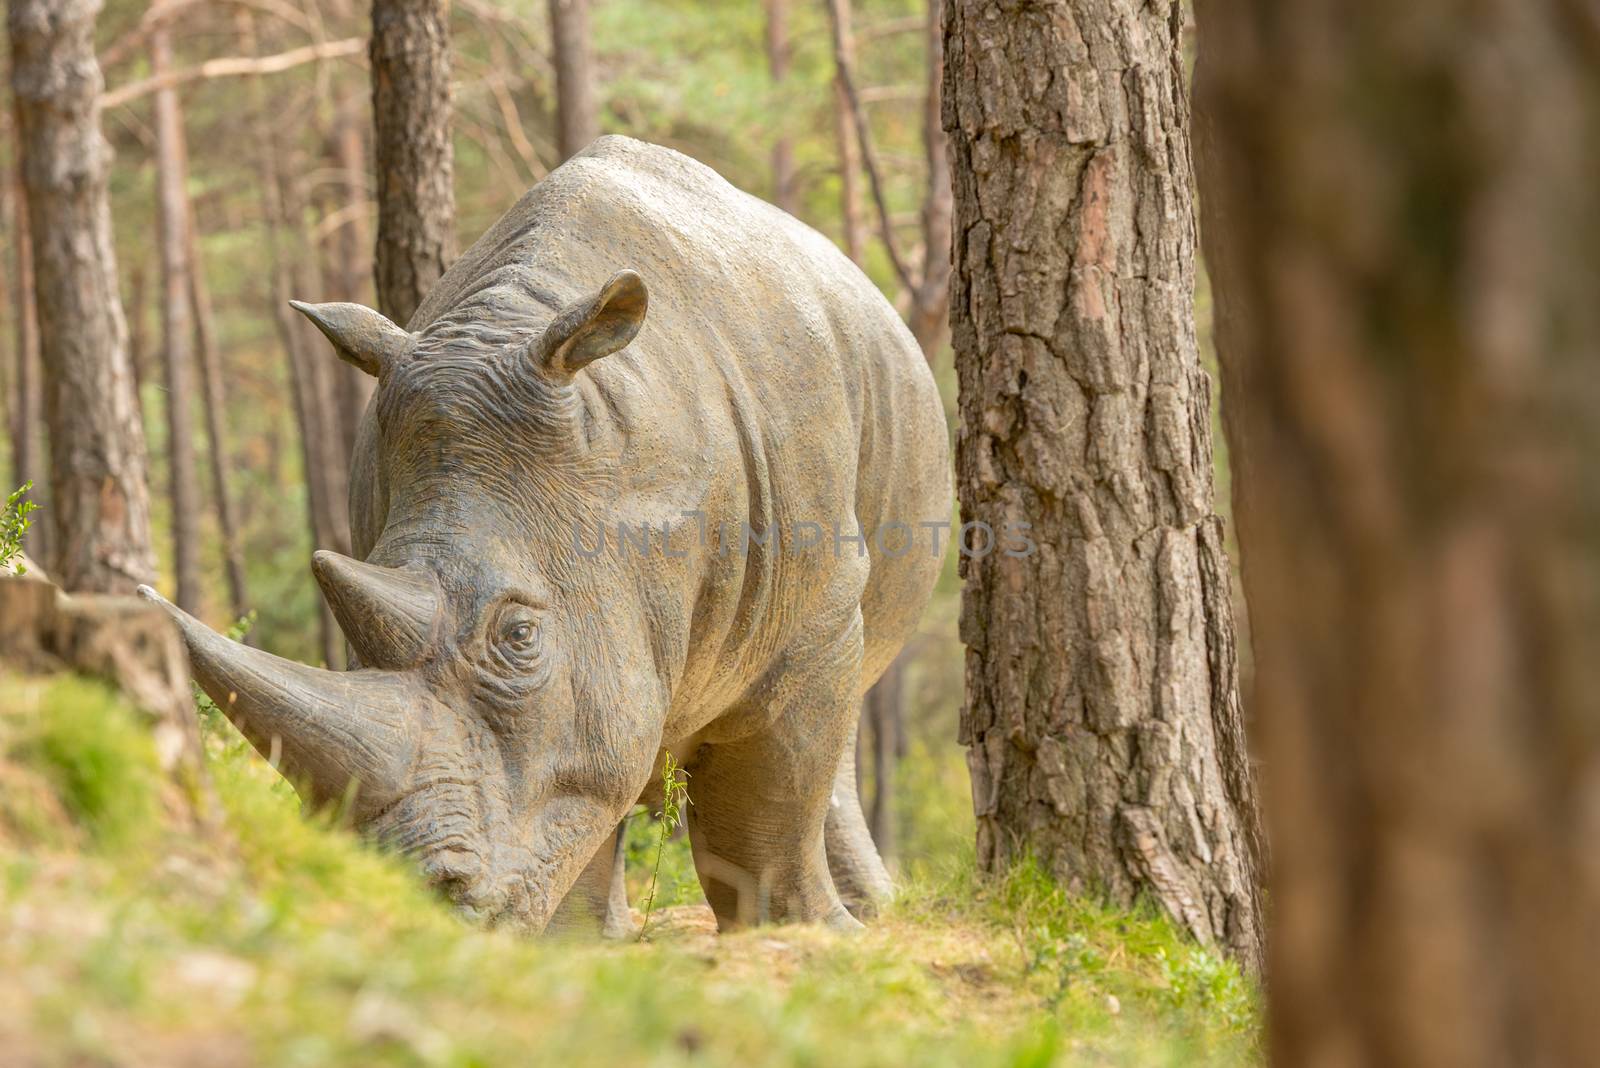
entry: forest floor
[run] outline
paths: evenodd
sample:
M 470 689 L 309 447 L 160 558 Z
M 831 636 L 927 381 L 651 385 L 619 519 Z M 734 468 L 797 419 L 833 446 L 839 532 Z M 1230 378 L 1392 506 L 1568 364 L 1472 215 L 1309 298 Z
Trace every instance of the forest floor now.
M 1259 1062 L 1257 995 L 1230 964 L 1187 942 L 1154 914 L 1117 912 L 1067 895 L 1031 868 L 988 883 L 973 878 L 970 850 L 903 874 L 901 895 L 863 934 L 847 935 L 792 925 L 718 936 L 693 883 L 683 842 L 668 845 L 658 906 L 643 942 L 528 940 L 468 926 L 420 884 L 402 860 L 376 852 L 330 822 L 303 817 L 289 789 L 223 722 L 206 722 L 208 757 L 226 826 L 207 833 L 190 827 L 137 713 L 100 685 L 72 678 L 28 679 L 0 675 L 0 1062 L 10 1065 L 562 1065 L 849 1065 L 1246 1064 Z M 655 858 L 654 827 L 642 813 L 630 834 L 637 905 Z

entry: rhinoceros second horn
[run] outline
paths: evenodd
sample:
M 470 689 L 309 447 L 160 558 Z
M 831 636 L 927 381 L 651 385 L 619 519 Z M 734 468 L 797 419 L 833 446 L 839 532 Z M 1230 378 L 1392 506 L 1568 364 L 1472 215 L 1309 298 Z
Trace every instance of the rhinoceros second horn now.
M 313 555 L 313 572 L 339 625 L 365 666 L 398 670 L 416 666 L 430 645 L 440 613 L 439 591 L 433 578 L 415 572 L 370 564 L 321 549 Z

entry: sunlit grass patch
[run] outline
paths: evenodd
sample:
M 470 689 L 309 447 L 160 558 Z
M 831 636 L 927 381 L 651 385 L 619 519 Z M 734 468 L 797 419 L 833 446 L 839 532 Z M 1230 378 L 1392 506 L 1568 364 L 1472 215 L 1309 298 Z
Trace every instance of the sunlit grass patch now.
M 851 937 L 812 927 L 771 927 L 718 936 L 703 907 L 684 840 L 672 841 L 663 858 L 657 918 L 645 943 L 530 940 L 469 926 L 420 882 L 406 861 L 370 848 L 331 816 L 306 816 L 290 789 L 223 721 L 206 731 L 208 760 L 226 820 L 222 834 L 201 838 L 166 821 L 158 771 L 135 712 L 94 683 L 0 681 L 0 771 L 30 777 L 55 803 L 48 834 L 22 837 L 0 857 L 0 1044 L 40 1063 L 205 1063 L 299 1065 L 813 1065 L 1233 1064 L 1255 1062 L 1255 995 L 1232 966 L 1191 944 L 1154 913 L 1118 911 L 1072 897 L 1031 866 L 993 882 L 974 875 L 969 840 L 913 867 L 898 898 L 863 932 Z M 652 858 L 658 829 L 644 814 L 633 819 L 629 839 Z M 942 795 L 955 789 L 949 767 L 934 772 L 907 768 Z M 948 831 L 922 836 L 931 849 Z

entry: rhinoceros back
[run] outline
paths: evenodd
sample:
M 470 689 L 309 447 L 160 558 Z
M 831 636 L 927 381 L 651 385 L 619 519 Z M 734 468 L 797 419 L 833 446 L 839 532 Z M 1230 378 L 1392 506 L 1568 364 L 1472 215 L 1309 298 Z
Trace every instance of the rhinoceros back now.
M 868 534 L 885 523 L 903 523 L 918 533 L 909 553 L 874 556 L 861 600 L 867 641 L 862 689 L 877 677 L 914 627 L 940 566 L 923 523 L 950 519 L 948 438 L 937 390 L 917 344 L 875 286 L 828 239 L 776 208 L 736 189 L 708 167 L 669 149 L 614 136 L 601 138 L 544 179 L 474 244 L 442 278 L 408 326 L 425 336 L 465 322 L 493 321 L 509 337 L 547 321 L 552 309 L 591 293 L 620 268 L 636 269 L 650 290 L 647 322 L 629 348 L 587 369 L 617 424 L 629 490 L 681 498 L 685 478 L 729 481 L 720 498 L 714 484 L 705 497 L 714 514 L 722 507 L 755 524 L 837 520 L 842 505 Z M 784 595 L 781 573 L 746 580 L 748 586 L 775 602 Z

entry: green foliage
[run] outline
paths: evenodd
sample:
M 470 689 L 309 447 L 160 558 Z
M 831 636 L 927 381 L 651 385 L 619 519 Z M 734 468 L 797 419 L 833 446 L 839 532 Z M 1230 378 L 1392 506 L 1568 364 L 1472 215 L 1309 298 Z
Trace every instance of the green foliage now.
M 639 809 L 624 823 L 623 832 L 629 895 L 631 900 L 645 900 L 652 881 L 657 885 L 656 902 L 663 907 L 705 903 L 693 862 L 692 852 L 687 834 L 669 834 L 665 848 L 660 848 L 661 834 L 656 822 L 644 809 Z
M 53 796 L 51 808 L 59 808 L 103 845 L 133 844 L 152 833 L 158 821 L 156 786 L 161 780 L 157 755 L 148 730 L 139 713 L 101 683 L 69 677 L 45 687 L 8 686 L 3 698 L 8 713 L 0 723 L 0 760 L 29 768 L 45 781 Z M 53 837 L 62 829 L 35 825 L 35 833 Z
M 26 495 L 33 487 L 31 480 L 26 482 L 7 497 L 4 506 L 0 511 L 0 569 L 6 569 L 15 558 L 21 555 L 23 538 L 31 526 L 30 514 L 37 510 L 37 505 L 26 499 Z M 26 566 L 19 562 L 16 566 L 16 574 L 26 574 Z
M 687 780 L 690 774 L 679 765 L 669 750 L 665 755 L 660 781 L 663 794 L 663 808 L 657 815 L 658 836 L 655 859 L 644 911 L 644 917 L 638 937 L 642 941 L 648 929 L 655 902 L 662 862 L 674 832 L 680 824 L 689 801 Z

